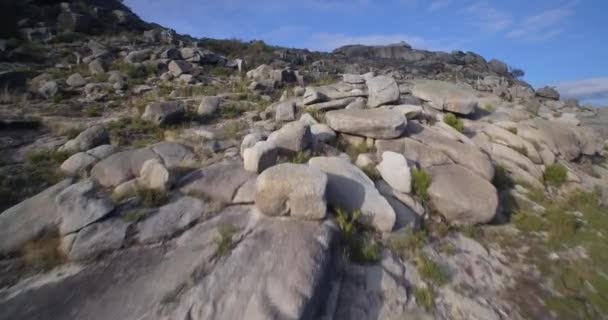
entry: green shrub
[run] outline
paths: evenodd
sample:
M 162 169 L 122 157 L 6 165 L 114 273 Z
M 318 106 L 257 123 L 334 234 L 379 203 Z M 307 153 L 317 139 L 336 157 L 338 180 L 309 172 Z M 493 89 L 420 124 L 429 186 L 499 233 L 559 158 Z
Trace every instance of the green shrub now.
M 440 286 L 448 282 L 448 277 L 437 263 L 425 255 L 420 252 L 416 258 L 416 265 L 419 272 L 422 278 L 426 281 L 428 281 L 436 285 Z
M 444 116 L 443 121 L 447 124 L 455 129 L 460 133 L 464 132 L 464 126 L 463 121 L 455 116 L 454 114 L 450 113 L 446 113 Z
M 169 196 L 167 192 L 163 190 L 156 189 L 150 188 L 140 187 L 136 189 L 136 194 L 139 204 L 146 207 L 158 207 L 163 205 L 167 203 L 169 199 Z
M 425 309 L 425 310 L 429 311 L 433 309 L 434 307 L 434 293 L 431 288 L 415 288 L 414 290 L 414 294 L 417 304 Z
M 335 209 L 336 216 L 336 220 L 339 229 L 344 237 L 351 237 L 355 234 L 358 220 L 362 213 L 358 209 L 351 214 L 340 208 Z
M 68 31 L 66 31 L 58 34 L 53 38 L 51 42 L 54 43 L 71 43 L 85 39 L 85 35 L 81 33 Z
M 559 187 L 566 182 L 568 172 L 566 167 L 558 163 L 550 165 L 545 168 L 544 177 L 545 183 L 551 186 Z
M 549 208 L 545 214 L 546 214 L 549 225 L 550 241 L 555 244 L 558 244 L 573 237 L 577 230 L 577 222 L 576 217 L 570 214 L 566 213 L 563 209 L 559 208 Z
M 428 234 L 425 229 L 413 232 L 409 232 L 391 237 L 388 241 L 388 246 L 393 252 L 402 257 L 405 257 L 407 253 L 417 253 L 421 249 L 422 249 L 427 242 Z
M 518 229 L 525 232 L 536 232 L 545 231 L 547 228 L 546 222 L 540 216 L 519 211 L 515 211 L 511 216 L 511 221 L 515 226 Z
M 303 164 L 308 162 L 308 159 L 309 161 L 311 157 L 311 153 L 306 151 L 300 151 L 296 153 L 291 157 L 290 156 L 289 162 L 297 164 Z
M 422 201 L 428 201 L 429 198 L 428 193 L 428 189 L 431 185 L 432 179 L 431 175 L 422 169 L 418 169 L 414 168 L 411 173 L 412 173 L 412 191 L 414 195 L 418 197 Z
M 239 138 L 239 135 L 241 127 L 240 123 L 237 121 L 231 121 L 226 124 L 224 128 L 224 132 L 226 136 L 227 139 L 235 140 Z
M 231 251 L 233 247 L 233 237 L 236 232 L 236 228 L 233 226 L 228 224 L 224 224 L 219 226 L 218 231 L 218 236 L 215 241 L 217 245 L 217 254 L 220 256 L 224 256 L 228 255 Z
M 123 215 L 122 213 L 122 217 L 125 221 L 132 222 L 137 222 L 143 219 L 147 214 L 147 210 L 136 209 L 124 213 Z
M 373 239 L 370 236 L 365 235 L 352 239 L 348 244 L 349 248 L 348 255 L 348 259 L 356 263 L 364 264 L 371 263 L 375 263 L 381 260 L 381 248 L 379 244 Z
M 374 164 L 369 164 L 360 169 L 373 181 L 375 181 L 381 179 L 381 175 Z

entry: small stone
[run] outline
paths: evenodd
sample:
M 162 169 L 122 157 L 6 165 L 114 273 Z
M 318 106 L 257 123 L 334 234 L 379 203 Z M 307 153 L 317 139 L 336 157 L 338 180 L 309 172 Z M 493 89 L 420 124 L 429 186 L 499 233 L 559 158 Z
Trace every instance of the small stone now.
M 270 167 L 276 164 L 278 155 L 276 146 L 270 142 L 264 141 L 257 142 L 253 147 L 245 149 L 243 156 L 244 166 L 245 170 L 256 173 L 260 173 Z

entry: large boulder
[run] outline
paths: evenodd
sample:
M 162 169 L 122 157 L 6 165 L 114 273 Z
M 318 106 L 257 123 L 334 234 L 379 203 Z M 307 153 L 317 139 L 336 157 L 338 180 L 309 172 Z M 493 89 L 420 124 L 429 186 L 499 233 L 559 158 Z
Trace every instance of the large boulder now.
M 81 260 L 93 258 L 105 252 L 119 249 L 122 245 L 126 235 L 127 229 L 129 225 L 128 223 L 119 218 L 115 218 L 98 223 L 93 224 L 84 228 L 77 234 L 73 244 L 69 253 L 69 258 L 73 260 Z
M 404 136 L 403 138 L 387 140 L 376 140 L 375 145 L 378 157 L 381 157 L 384 152 L 389 151 L 395 152 L 401 154 L 403 154 L 406 159 L 412 162 L 417 163 L 420 167 L 425 168 L 432 166 L 450 164 L 454 162 L 444 153 L 430 146 Z
M 293 154 L 307 149 L 312 144 L 312 136 L 309 125 L 306 124 L 300 121 L 295 121 L 286 124 L 280 129 L 270 134 L 267 141 L 275 145 L 278 149 L 279 153 L 284 154 Z
M 546 86 L 537 90 L 536 91 L 536 95 L 540 97 L 552 100 L 558 100 L 560 99 L 560 95 L 555 88 Z
M 90 169 L 99 159 L 85 152 L 80 152 L 71 156 L 62 163 L 60 167 L 61 171 L 71 176 L 75 176 Z
M 55 197 L 71 184 L 71 179 L 66 179 L 32 197 L 25 200 L 1 213 L 0 214 L 0 248 L 0 254 L 8 254 L 20 250 L 25 243 L 35 239 L 47 232 L 53 231 L 61 221 L 61 214 L 57 209 L 55 202 Z
M 181 169 L 191 167 L 195 161 L 196 156 L 190 148 L 178 143 L 165 141 L 154 144 L 149 148 L 161 158 L 164 165 L 169 169 Z
M 406 158 L 401 154 L 390 151 L 386 151 L 381 154 L 382 161 L 376 167 L 383 179 L 385 181 L 394 189 L 400 192 L 407 193 L 411 193 L 411 173 Z
M 81 87 L 85 85 L 87 83 L 83 76 L 79 73 L 74 73 L 67 78 L 66 83 L 68 86 L 73 87 Z
M 173 60 L 169 63 L 168 67 L 169 71 L 174 77 L 178 77 L 183 74 L 190 74 L 193 70 L 192 66 L 189 62 L 181 60 Z
M 361 110 L 349 109 L 351 110 L 344 109 L 327 112 L 325 116 L 328 125 L 335 131 L 373 138 L 380 139 L 389 139 L 396 138 L 402 135 L 406 128 L 407 120 L 403 115 L 396 111 L 384 109 L 367 109 Z
M 138 176 L 144 163 L 148 160 L 153 159 L 159 159 L 157 155 L 152 151 L 148 149 L 137 149 L 135 150 L 124 151 L 112 155 L 97 163 L 91 170 L 91 176 L 100 184 L 105 187 L 115 187 Z
M 158 125 L 169 124 L 178 120 L 182 118 L 185 114 L 185 109 L 182 103 L 177 101 L 170 102 L 155 102 L 150 104 L 146 106 L 145 110 L 141 117 L 144 120 L 152 122 Z
M 351 213 L 359 209 L 362 213 L 361 222 L 382 232 L 389 232 L 393 229 L 396 219 L 395 212 L 388 202 L 378 191 L 375 187 L 373 181 L 358 168 L 346 160 L 339 157 L 316 157 L 309 160 L 309 165 L 326 173 L 328 177 L 327 192 L 327 203 L 335 208 L 339 208 Z
M 496 59 L 493 59 L 488 62 L 488 66 L 490 70 L 491 71 L 496 73 L 500 75 L 508 75 L 509 71 L 508 65 L 505 63 L 501 61 Z
M 475 111 L 478 101 L 471 89 L 464 88 L 455 84 L 441 81 L 431 80 L 420 80 L 415 82 L 412 92 L 413 95 L 425 101 L 430 102 L 431 106 L 438 110 L 443 110 L 465 115 L 467 115 Z
M 232 161 L 232 160 L 214 164 L 204 168 L 195 171 L 185 176 L 178 184 L 181 192 L 185 194 L 207 198 L 216 201 L 227 204 L 231 203 L 238 188 L 255 175 L 248 172 L 243 169 L 243 164 L 239 161 Z
M 71 152 L 86 151 L 97 146 L 109 143 L 110 141 L 109 135 L 107 129 L 102 125 L 95 125 L 83 131 L 76 137 L 68 142 L 59 149 L 62 151 L 67 151 Z
M 77 231 L 94 222 L 101 219 L 107 215 L 113 210 L 115 206 L 112 201 L 97 189 L 93 180 L 89 179 L 70 186 L 57 195 L 55 201 L 62 218 L 60 229 L 61 234 L 68 234 Z
M 256 173 L 260 173 L 266 169 L 276 164 L 278 156 L 277 147 L 273 144 L 269 142 L 265 141 L 260 141 L 253 146 L 244 150 L 243 157 L 244 167 L 247 171 Z
M 139 176 L 137 180 L 139 185 L 149 189 L 152 189 L 166 191 L 170 189 L 173 182 L 173 176 L 171 172 L 161 162 L 156 159 L 151 159 L 144 162 L 140 171 Z
M 466 144 L 446 137 L 426 127 L 413 134 L 410 135 L 411 138 L 420 142 L 431 148 L 438 150 L 444 153 L 453 161 L 469 169 L 490 182 L 494 175 L 494 168 L 488 155 L 474 145 L 470 144 Z
M 159 208 L 157 212 L 137 225 L 138 233 L 138 240 L 143 243 L 156 242 L 172 236 L 176 233 L 188 227 L 198 220 L 207 208 L 206 204 L 197 198 L 187 197 L 182 197 L 175 201 Z
M 217 111 L 220 106 L 221 100 L 221 98 L 216 96 L 211 96 L 207 97 L 203 97 L 199 106 L 197 110 L 197 113 L 202 116 L 212 116 Z
M 383 105 L 397 102 L 399 101 L 400 93 L 399 87 L 396 82 L 392 77 L 388 76 L 378 76 L 367 80 L 368 94 L 368 107 L 373 108 Z
M 431 206 L 447 219 L 451 223 L 459 225 L 472 225 L 482 223 L 486 223 L 492 220 L 497 212 L 498 204 L 498 197 L 495 187 L 489 182 L 462 166 L 458 165 L 444 165 L 430 168 L 429 171 L 432 177 L 432 182 L 428 190 Z
M 288 215 L 299 218 L 316 220 L 325 218 L 327 209 L 326 197 L 327 175 L 318 169 L 299 164 L 284 163 L 268 169 L 258 176 L 256 183 L 255 205 L 264 214 L 270 216 L 279 216 Z

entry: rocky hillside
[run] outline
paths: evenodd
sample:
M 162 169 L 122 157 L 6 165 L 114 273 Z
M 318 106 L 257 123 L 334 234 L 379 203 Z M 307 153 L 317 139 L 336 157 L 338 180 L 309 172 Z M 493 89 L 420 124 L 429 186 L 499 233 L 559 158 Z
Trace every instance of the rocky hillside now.
M 434 52 L 417 50 L 404 43 L 385 46 L 345 46 L 329 54 L 269 46 L 261 41 L 247 42 L 194 38 L 142 21 L 119 1 L 29 1 L 3 1 L 0 47 L 0 261 L 0 319 L 535 319 L 608 319 L 608 209 L 607 118 L 604 110 L 579 107 L 577 100 L 561 100 L 554 88 L 535 89 L 520 79 L 524 72 L 470 52 Z

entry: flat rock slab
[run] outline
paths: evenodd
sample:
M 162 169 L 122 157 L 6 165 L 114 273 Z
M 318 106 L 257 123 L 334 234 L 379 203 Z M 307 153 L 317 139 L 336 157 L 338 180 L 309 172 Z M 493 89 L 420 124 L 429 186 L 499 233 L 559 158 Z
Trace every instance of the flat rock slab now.
M 148 160 L 155 159 L 161 160 L 151 149 L 137 149 L 116 153 L 97 163 L 91 170 L 91 176 L 100 184 L 105 187 L 114 187 L 119 185 L 138 176 L 144 163 Z
M 7 254 L 20 249 L 26 242 L 34 239 L 43 233 L 54 229 L 61 222 L 61 216 L 55 204 L 55 197 L 62 191 L 71 184 L 71 179 L 66 179 L 34 196 L 0 213 L 0 254 Z
M 327 112 L 325 116 L 328 126 L 337 131 L 371 138 L 382 139 L 388 139 L 397 138 L 403 134 L 406 128 L 407 122 L 406 118 L 400 113 L 394 110 L 382 109 L 365 109 L 361 110 L 351 109 L 338 110 Z
M 113 218 L 99 223 L 95 223 L 81 230 L 77 235 L 69 254 L 70 259 L 78 260 L 83 259 L 92 258 L 104 252 L 117 249 L 121 247 L 123 243 L 129 223 L 126 222 L 119 218 Z
M 231 203 L 239 187 L 255 175 L 244 170 L 243 165 L 240 161 L 228 161 L 214 164 L 205 168 L 200 169 L 193 172 L 184 177 L 178 184 L 180 191 L 186 194 L 194 196 L 202 196 L 224 203 Z
M 144 243 L 158 241 L 173 235 L 177 232 L 184 229 L 199 219 L 202 215 L 206 207 L 205 203 L 198 199 L 190 197 L 182 197 L 176 201 L 162 207 L 150 217 L 138 224 L 137 228 L 139 232 L 138 237 L 139 241 Z
M 472 113 L 478 105 L 478 99 L 473 93 L 472 89 L 465 88 L 451 83 L 433 80 L 420 80 L 415 82 L 412 91 L 413 95 L 423 100 L 430 102 L 435 109 L 448 111 L 465 115 Z
M 77 231 L 86 226 L 106 216 L 113 210 L 115 206 L 111 200 L 105 194 L 99 193 L 96 189 L 95 183 L 90 179 L 70 186 L 63 190 L 55 199 L 58 210 L 63 218 L 59 229 L 62 234 L 68 234 Z

